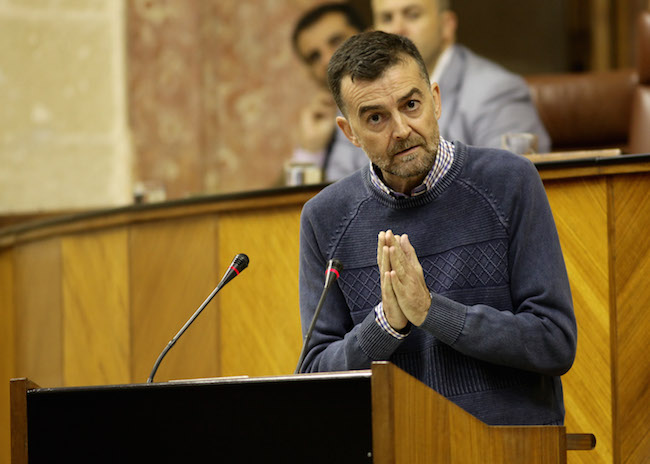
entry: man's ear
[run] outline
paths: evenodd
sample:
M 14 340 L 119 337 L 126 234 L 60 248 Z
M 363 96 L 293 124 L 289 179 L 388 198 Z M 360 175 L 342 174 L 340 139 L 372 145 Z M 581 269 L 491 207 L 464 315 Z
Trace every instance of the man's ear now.
M 353 133 L 350 125 L 346 118 L 341 116 L 336 117 L 336 122 L 338 126 L 343 132 L 346 137 L 357 147 L 361 147 L 361 146 L 357 138 Z
M 436 115 L 436 119 L 439 119 L 441 115 L 441 98 L 440 89 L 436 81 L 431 84 L 431 91 L 433 98 L 435 107 L 434 110 Z

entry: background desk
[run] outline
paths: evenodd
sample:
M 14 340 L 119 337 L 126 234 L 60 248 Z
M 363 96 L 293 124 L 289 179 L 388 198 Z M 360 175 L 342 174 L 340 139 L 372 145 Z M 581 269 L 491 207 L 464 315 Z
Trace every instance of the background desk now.
M 156 380 L 237 375 L 281 375 L 293 372 L 301 344 L 298 308 L 298 240 L 299 216 L 303 203 L 321 189 L 317 186 L 192 199 L 71 216 L 0 230 L 0 433 L 0 450 L 9 450 L 8 393 L 10 377 L 28 377 L 46 387 L 144 382 L 159 352 L 212 290 L 235 254 L 245 251 L 252 261 L 248 269 L 220 293 L 164 360 Z M 645 339 L 650 325 L 650 290 L 646 282 L 650 267 L 650 242 L 647 238 L 650 221 L 650 156 L 621 157 L 539 164 L 557 224 L 570 277 L 579 329 L 578 355 L 573 369 L 564 377 L 568 432 L 593 432 L 599 440 L 595 450 L 569 456 L 569 462 L 646 462 L 650 452 L 650 371 Z

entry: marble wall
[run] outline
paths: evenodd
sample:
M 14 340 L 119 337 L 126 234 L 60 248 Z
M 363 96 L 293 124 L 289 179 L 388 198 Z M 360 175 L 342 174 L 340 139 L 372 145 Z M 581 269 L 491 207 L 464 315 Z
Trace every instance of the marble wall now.
M 154 188 L 164 188 L 169 199 L 205 193 L 216 193 L 266 188 L 274 185 L 280 179 L 283 161 L 289 157 L 295 143 L 294 128 L 299 108 L 306 102 L 313 87 L 291 49 L 290 38 L 293 25 L 301 12 L 318 2 L 303 0 L 282 1 L 266 0 L 233 1 L 213 0 L 182 1 L 136 0 L 128 3 L 128 29 L 129 111 L 134 140 L 136 179 Z
M 126 118 L 126 94 L 124 56 L 124 5 L 122 0 L 0 0 L 0 214 L 43 211 L 84 209 L 117 205 L 130 201 L 131 179 L 131 153 Z

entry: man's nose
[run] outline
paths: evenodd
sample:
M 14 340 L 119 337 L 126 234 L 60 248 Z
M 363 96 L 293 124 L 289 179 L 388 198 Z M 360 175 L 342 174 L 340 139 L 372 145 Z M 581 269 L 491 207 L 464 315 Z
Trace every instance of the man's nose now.
M 328 65 L 334 53 L 336 52 L 337 48 L 335 47 L 331 47 L 326 50 L 324 50 L 322 57 L 325 68 L 327 68 Z
M 393 130 L 393 134 L 394 138 L 399 139 L 404 139 L 408 138 L 411 132 L 411 128 L 405 115 L 399 114 L 393 118 L 394 125 Z
M 405 21 L 400 17 L 395 17 L 391 22 L 391 23 L 384 28 L 385 32 L 392 33 L 398 35 L 405 36 L 406 34 Z
M 325 77 L 327 74 L 327 69 L 332 56 L 334 55 L 335 49 L 331 50 L 324 51 L 319 62 L 319 67 L 321 72 Z

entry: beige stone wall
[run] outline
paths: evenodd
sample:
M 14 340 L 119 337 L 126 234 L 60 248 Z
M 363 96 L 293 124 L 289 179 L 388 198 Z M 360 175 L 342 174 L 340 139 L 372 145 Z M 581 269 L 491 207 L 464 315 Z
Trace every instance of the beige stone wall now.
M 0 214 L 83 209 L 120 205 L 131 201 L 131 152 L 127 124 L 125 70 L 124 0 L 0 0 Z

